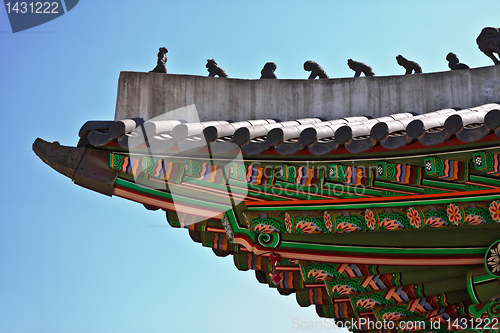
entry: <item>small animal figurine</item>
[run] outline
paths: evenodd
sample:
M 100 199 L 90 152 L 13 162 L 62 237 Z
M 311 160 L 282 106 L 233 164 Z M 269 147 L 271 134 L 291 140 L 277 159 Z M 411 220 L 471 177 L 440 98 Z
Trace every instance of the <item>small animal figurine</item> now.
M 500 64 L 500 61 L 494 56 L 494 52 L 500 56 L 500 28 L 487 27 L 482 30 L 480 34 L 477 38 L 476 41 L 480 50 L 493 61 L 495 65 Z
M 304 63 L 304 70 L 306 71 L 310 71 L 311 73 L 308 79 L 314 79 L 317 77 L 320 79 L 326 79 L 330 78 L 328 76 L 321 66 L 315 62 L 310 60 L 309 60 Z
M 160 47 L 157 56 L 157 66 L 152 70 L 149 72 L 162 73 L 167 73 L 166 66 L 167 58 L 166 53 L 168 53 L 168 51 L 166 47 Z
M 227 78 L 228 76 L 226 72 L 220 67 L 217 64 L 214 59 L 208 59 L 207 62 L 206 66 L 207 70 L 209 73 L 208 77 L 213 77 L 218 76 L 222 78 Z
M 396 58 L 398 64 L 406 69 L 406 73 L 404 74 L 412 74 L 412 72 L 417 73 L 422 73 L 422 70 L 419 64 L 413 61 L 408 60 L 404 57 L 402 55 L 398 55 Z
M 375 74 L 370 66 L 360 62 L 352 60 L 353 59 L 348 59 L 348 64 L 349 68 L 356 72 L 355 73 L 354 77 L 359 77 L 362 73 L 366 76 L 374 76 Z
M 276 70 L 277 66 L 274 62 L 267 62 L 261 71 L 261 75 L 260 79 L 277 79 L 277 77 L 274 72 Z
M 449 63 L 448 64 L 449 68 L 452 70 L 469 69 L 469 66 L 465 65 L 467 64 L 460 63 L 458 58 L 454 53 L 450 52 L 446 57 L 446 59 Z

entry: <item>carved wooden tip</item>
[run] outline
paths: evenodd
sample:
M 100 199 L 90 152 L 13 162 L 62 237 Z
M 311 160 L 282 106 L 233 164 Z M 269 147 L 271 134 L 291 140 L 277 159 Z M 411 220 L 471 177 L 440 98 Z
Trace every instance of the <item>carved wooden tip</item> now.
M 39 138 L 38 137 L 33 144 L 32 148 L 36 155 L 45 163 L 58 172 L 72 179 L 75 177 L 75 171 L 82 158 L 86 148 L 80 147 L 73 147 L 61 146 L 58 141 L 51 143 Z

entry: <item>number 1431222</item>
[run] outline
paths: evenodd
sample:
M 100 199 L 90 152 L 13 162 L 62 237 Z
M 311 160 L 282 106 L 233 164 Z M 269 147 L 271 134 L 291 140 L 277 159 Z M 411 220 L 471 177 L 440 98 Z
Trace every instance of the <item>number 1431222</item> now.
M 58 10 L 59 4 L 58 2 L 37 2 L 31 1 L 33 2 L 9 2 L 5 4 L 8 14 L 14 13 L 17 14 L 27 14 L 25 13 L 34 14 L 59 14 Z

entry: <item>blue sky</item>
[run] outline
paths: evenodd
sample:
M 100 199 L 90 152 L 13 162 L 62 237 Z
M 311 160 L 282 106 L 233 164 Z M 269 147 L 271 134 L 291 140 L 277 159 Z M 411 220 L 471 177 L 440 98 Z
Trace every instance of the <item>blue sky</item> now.
M 399 54 L 418 62 L 425 73 L 449 70 L 445 58 L 448 52 L 455 52 L 461 61 L 472 67 L 490 66 L 493 62 L 478 50 L 475 39 L 484 26 L 499 27 L 498 1 L 251 1 L 107 1 L 81 0 L 74 9 L 53 21 L 26 31 L 12 34 L 4 7 L 0 9 L 0 106 L 3 128 L 0 132 L 0 146 L 4 154 L 0 169 L 4 176 L 0 178 L 0 332 L 256 332 L 303 332 L 292 324 L 318 320 L 313 307 L 299 308 L 294 296 L 285 297 L 257 282 L 252 272 L 239 272 L 230 257 L 220 258 L 191 240 L 186 231 L 167 227 L 164 213 L 146 211 L 142 206 L 119 198 L 110 198 L 79 187 L 44 164 L 30 149 L 36 137 L 72 146 L 77 144 L 79 127 L 88 120 L 111 120 L 114 116 L 119 71 L 149 71 L 155 67 L 158 47 L 168 47 L 167 71 L 176 74 L 207 75 L 205 62 L 213 57 L 231 78 L 256 79 L 266 61 L 275 61 L 277 78 L 304 79 L 309 75 L 301 68 L 306 59 L 318 62 L 332 78 L 351 77 L 355 73 L 346 66 L 349 58 L 369 64 L 377 75 L 399 75 L 405 73 L 394 58 Z M 306 330 L 320 333 L 334 330 Z

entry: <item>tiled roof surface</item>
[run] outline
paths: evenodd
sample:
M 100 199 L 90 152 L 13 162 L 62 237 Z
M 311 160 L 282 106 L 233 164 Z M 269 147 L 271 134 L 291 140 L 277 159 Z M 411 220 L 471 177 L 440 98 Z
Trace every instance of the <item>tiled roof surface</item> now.
M 378 144 L 387 149 L 395 149 L 403 147 L 415 139 L 424 145 L 431 146 L 442 143 L 453 136 L 466 143 L 478 141 L 494 130 L 500 137 L 500 105 L 495 102 L 471 108 L 459 110 L 453 109 L 445 109 L 418 115 L 411 113 L 400 113 L 378 118 L 360 117 L 349 117 L 332 120 L 326 120 L 318 118 L 308 118 L 282 122 L 272 119 L 251 120 L 238 122 L 218 121 L 211 121 L 195 123 L 183 123 L 179 120 L 155 121 L 144 121 L 139 118 L 114 121 L 89 121 L 81 128 L 79 136 L 87 139 L 90 145 L 97 147 L 116 141 L 124 148 L 136 147 L 146 142 L 153 153 L 162 153 L 175 146 L 182 151 L 198 150 L 208 145 L 214 153 L 229 151 L 236 145 L 240 146 L 244 154 L 251 155 L 260 154 L 270 149 L 275 149 L 278 154 L 285 155 L 293 154 L 307 148 L 314 155 L 328 154 L 343 145 L 350 153 L 363 153 Z

